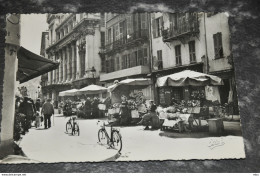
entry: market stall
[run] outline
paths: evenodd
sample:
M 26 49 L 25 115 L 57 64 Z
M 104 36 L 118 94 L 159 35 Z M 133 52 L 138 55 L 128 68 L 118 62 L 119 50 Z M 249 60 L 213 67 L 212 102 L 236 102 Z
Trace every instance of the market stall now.
M 166 76 L 158 78 L 156 84 L 159 90 L 159 102 L 162 107 L 161 110 L 159 107 L 158 113 L 160 114 L 160 118 L 164 119 L 163 127 L 167 128 L 169 127 L 177 129 L 180 131 L 184 130 L 186 126 L 193 129 L 193 123 L 201 127 L 201 119 L 208 119 L 216 116 L 219 111 L 219 95 L 218 86 L 223 84 L 222 79 L 216 76 L 210 75 L 189 70 L 186 70 L 181 72 Z
M 86 100 L 84 100 L 84 104 L 79 108 L 78 113 L 77 113 L 79 117 L 87 118 L 91 118 L 104 117 L 106 108 L 105 102 L 105 98 L 107 98 L 107 88 L 98 85 L 94 85 L 92 84 L 77 91 L 77 95 L 82 97 Z
M 128 121 L 124 124 L 129 125 L 138 122 L 143 114 L 147 113 L 147 102 L 151 97 L 150 92 L 148 93 L 147 89 L 151 84 L 151 80 L 149 79 L 140 78 L 138 79 L 129 79 L 123 80 L 119 82 L 116 81 L 113 85 L 108 87 L 108 91 L 110 94 L 111 101 L 112 103 L 112 107 L 108 110 L 109 118 L 113 117 L 118 116 L 118 118 L 121 113 L 121 119 L 123 119 L 125 115 L 129 117 Z M 122 115 L 122 109 L 126 109 L 128 115 L 126 114 Z M 126 96 L 126 100 L 125 105 L 123 105 L 124 100 L 122 100 L 122 96 Z

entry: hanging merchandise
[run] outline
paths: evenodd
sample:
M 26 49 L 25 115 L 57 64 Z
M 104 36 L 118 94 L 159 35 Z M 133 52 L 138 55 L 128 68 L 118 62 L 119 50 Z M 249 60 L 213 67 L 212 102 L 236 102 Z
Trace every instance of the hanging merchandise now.
M 217 86 L 205 86 L 205 90 L 206 100 L 211 100 L 209 101 L 216 102 L 216 101 L 220 102 L 220 97 L 219 90 Z

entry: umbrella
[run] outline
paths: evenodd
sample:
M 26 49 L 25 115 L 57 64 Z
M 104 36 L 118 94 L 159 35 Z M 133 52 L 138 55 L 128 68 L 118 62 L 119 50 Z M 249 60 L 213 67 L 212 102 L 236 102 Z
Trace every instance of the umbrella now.
M 97 94 L 102 93 L 107 91 L 107 88 L 101 86 L 95 85 L 90 85 L 88 86 L 83 88 L 79 90 L 78 90 L 77 94 Z
M 109 92 L 112 92 L 113 91 L 120 86 L 124 86 L 123 85 L 128 87 L 131 86 L 147 86 L 151 84 L 151 80 L 149 79 L 141 78 L 137 78 L 139 79 L 126 79 L 119 82 L 110 86 L 107 88 Z
M 222 79 L 216 76 L 211 75 L 203 73 L 193 71 L 189 70 L 186 70 L 184 71 L 169 75 L 158 78 L 156 84 L 158 87 L 167 86 L 173 86 L 175 87 L 192 85 L 190 86 L 197 86 L 216 85 L 223 85 L 223 83 Z
M 59 96 L 75 96 L 78 90 L 79 89 L 73 89 L 69 90 L 63 91 L 59 93 Z

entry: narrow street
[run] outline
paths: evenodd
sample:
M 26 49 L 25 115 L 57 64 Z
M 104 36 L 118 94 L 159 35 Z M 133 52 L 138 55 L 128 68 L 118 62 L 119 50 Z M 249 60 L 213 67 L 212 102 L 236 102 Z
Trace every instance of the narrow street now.
M 38 129 L 32 127 L 28 133 L 23 138 L 20 145 L 28 158 L 42 162 L 70 162 L 99 161 L 110 161 L 117 160 L 115 161 L 154 160 L 181 159 L 199 158 L 197 159 L 210 159 L 213 153 L 215 158 L 221 158 L 228 155 L 229 158 L 236 158 L 236 156 L 241 156 L 235 151 L 244 151 L 239 148 L 243 148 L 243 141 L 242 137 L 238 136 L 212 137 L 206 136 L 205 133 L 193 134 L 203 138 L 195 138 L 188 133 L 184 138 L 183 134 L 168 132 L 163 132 L 159 130 L 149 131 L 151 130 L 145 131 L 142 126 L 126 127 L 114 127 L 119 129 L 122 136 L 123 143 L 122 154 L 118 157 L 117 152 L 112 149 L 108 149 L 108 147 L 99 145 L 97 137 L 98 129 L 101 124 L 97 125 L 98 119 L 90 119 L 86 120 L 80 119 L 78 120 L 80 128 L 80 136 L 72 136 L 65 133 L 65 125 L 68 119 L 64 117 L 60 114 L 56 114 L 54 120 L 54 124 L 51 128 L 46 130 L 42 127 Z M 176 134 L 176 137 L 164 137 L 168 135 L 162 135 L 163 133 Z

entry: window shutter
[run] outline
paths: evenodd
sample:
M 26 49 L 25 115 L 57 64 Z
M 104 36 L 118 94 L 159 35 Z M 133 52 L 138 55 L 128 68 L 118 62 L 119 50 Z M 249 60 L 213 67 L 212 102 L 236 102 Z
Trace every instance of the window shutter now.
M 218 33 L 219 39 L 219 57 L 223 57 L 223 52 L 222 39 L 222 33 L 220 33 L 222 32 Z
M 213 34 L 214 48 L 215 55 L 215 59 L 219 57 L 218 54 L 218 48 L 217 43 L 218 45 L 217 38 L 217 34 Z
M 154 38 L 158 37 L 156 35 L 156 20 L 155 18 L 152 22 L 152 26 L 153 36 Z
M 144 62 L 143 60 L 144 65 L 147 65 L 148 61 L 148 59 L 147 54 L 148 56 L 147 50 L 148 52 L 147 48 L 144 48 L 143 50 L 143 54 Z
M 143 51 L 141 48 L 138 52 L 138 61 L 137 65 L 144 65 L 143 58 Z
M 164 27 L 163 15 L 162 17 L 161 15 L 160 20 L 160 26 L 159 24 L 160 28 L 158 29 L 159 31 L 160 37 L 162 35 L 162 31 Z

